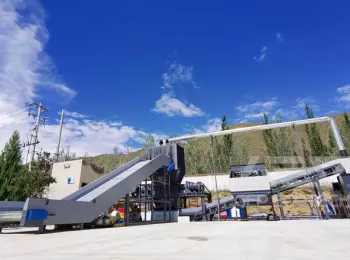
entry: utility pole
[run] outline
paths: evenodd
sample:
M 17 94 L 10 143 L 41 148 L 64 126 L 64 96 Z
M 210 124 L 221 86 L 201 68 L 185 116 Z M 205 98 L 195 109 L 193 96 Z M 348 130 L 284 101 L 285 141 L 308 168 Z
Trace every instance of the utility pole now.
M 34 129 L 33 129 L 35 133 L 34 134 L 32 137 L 34 138 L 33 142 L 31 142 L 24 145 L 26 146 L 33 145 L 33 148 L 31 152 L 31 158 L 29 164 L 29 171 L 31 171 L 32 163 L 34 159 L 36 145 L 39 143 L 38 138 L 38 134 L 40 123 L 40 121 L 46 121 L 46 119 L 41 117 L 42 113 L 46 112 L 47 110 L 42 104 L 32 103 L 33 104 L 29 104 L 29 106 L 33 106 L 34 105 L 38 110 L 37 115 L 33 114 L 29 112 L 28 114 L 32 116 L 37 118 L 36 125 Z
M 59 156 L 59 152 L 61 139 L 62 129 L 64 117 L 64 111 L 65 113 L 64 108 L 61 113 L 61 118 L 60 125 L 59 136 L 57 148 L 56 155 L 56 160 L 58 163 Z

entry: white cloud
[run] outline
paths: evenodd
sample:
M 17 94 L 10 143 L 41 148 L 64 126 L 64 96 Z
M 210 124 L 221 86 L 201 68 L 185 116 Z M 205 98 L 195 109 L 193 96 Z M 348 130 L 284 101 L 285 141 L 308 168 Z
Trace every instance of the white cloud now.
M 15 129 L 21 133 L 21 142 L 29 141 L 29 135 L 32 131 L 35 120 L 28 118 L 26 104 L 40 98 L 40 90 L 45 88 L 45 93 L 50 90 L 60 94 L 64 100 L 68 100 L 76 95 L 76 92 L 65 84 L 58 80 L 59 76 L 55 72 L 54 65 L 50 58 L 44 51 L 45 45 L 49 37 L 43 18 L 45 14 L 37 1 L 0 1 L 0 132 L 0 151 L 9 139 Z M 143 132 L 117 121 L 99 121 L 89 120 L 86 115 L 76 112 L 66 111 L 66 116 L 63 127 L 61 147 L 70 146 L 72 151 L 80 155 L 88 154 L 93 155 L 113 152 L 113 147 L 117 146 L 120 153 L 132 150 L 132 146 L 137 145 L 135 142 L 142 140 Z M 41 125 L 39 131 L 39 143 L 37 147 L 38 151 L 42 149 L 51 152 L 55 152 L 59 131 L 59 114 L 56 118 Z M 18 14 L 20 8 L 22 16 Z
M 349 108 L 350 106 L 349 101 L 350 103 L 350 84 L 349 84 L 342 87 L 338 87 L 337 89 L 338 97 L 335 99 L 339 102 L 338 103 L 346 107 L 347 108 Z
M 260 52 L 260 54 L 257 58 L 256 56 L 253 57 L 255 61 L 259 62 L 263 62 L 265 60 L 267 51 L 267 47 L 265 46 L 263 46 Z
M 172 89 L 174 85 L 182 83 L 188 83 L 192 85 L 193 87 L 198 88 L 198 87 L 194 80 L 193 79 L 193 67 L 175 63 L 171 63 L 169 67 L 167 72 L 163 73 L 162 78 L 163 76 L 163 83 L 164 81 L 162 88 L 165 89 Z
M 277 32 L 276 35 L 276 39 L 278 43 L 282 43 L 280 42 L 284 41 L 284 39 L 282 35 L 282 34 Z
M 163 94 L 161 98 L 156 101 L 154 109 L 153 107 L 153 112 L 166 114 L 168 116 L 179 116 L 190 117 L 203 116 L 205 113 L 199 108 L 192 104 L 187 104 L 183 102 L 178 99 L 171 93 L 166 93 L 168 94 Z
M 222 121 L 221 118 L 217 117 L 218 118 L 214 118 L 207 120 L 207 122 L 205 124 L 197 128 L 193 128 L 189 131 L 193 134 L 197 134 L 213 132 L 220 131 L 221 129 L 221 125 Z
M 282 121 L 296 120 L 301 119 L 305 119 L 306 117 L 305 104 L 307 103 L 312 110 L 316 113 L 320 111 L 320 108 L 317 103 L 313 98 L 309 97 L 304 97 L 306 98 L 298 98 L 295 100 L 293 105 L 289 107 L 286 106 L 278 108 L 276 111 L 273 111 L 274 114 L 278 113 L 280 116 Z
M 73 151 L 80 155 L 87 153 L 90 155 L 96 155 L 106 153 L 112 153 L 113 147 L 117 147 L 119 152 L 127 152 L 132 147 L 129 143 L 143 136 L 142 132 L 138 131 L 131 126 L 114 124 L 114 122 L 106 122 L 90 120 L 86 120 L 80 121 L 76 119 L 66 119 L 62 131 L 62 147 L 70 146 Z M 52 124 L 41 128 L 39 138 L 45 149 L 51 151 L 55 149 L 58 140 L 59 126 L 56 124 Z
M 173 63 L 169 67 L 167 72 L 162 75 L 163 80 L 163 84 L 162 89 L 167 90 L 167 93 L 163 94 L 160 99 L 157 100 L 153 109 L 151 110 L 157 113 L 161 113 L 171 117 L 176 116 L 192 117 L 197 116 L 203 116 L 205 113 L 201 109 L 190 103 L 180 100 L 175 97 L 174 87 L 179 84 L 183 83 L 187 83 L 192 85 L 193 87 L 198 88 L 196 83 L 194 81 L 192 72 L 194 67 L 189 67 L 181 64 Z
M 77 118 L 85 118 L 89 117 L 87 115 L 76 112 L 71 112 L 67 110 L 65 110 L 64 115 L 68 117 Z M 58 113 L 61 114 L 61 111 Z
M 295 100 L 295 104 L 293 107 L 293 108 L 295 111 L 295 112 L 304 117 L 305 117 L 306 114 L 305 107 L 306 102 L 311 109 L 312 107 L 313 112 L 317 112 L 320 111 L 320 108 L 316 101 L 311 97 L 308 97 L 304 98 L 298 98 Z
M 26 103 L 30 102 L 39 95 L 40 88 L 45 88 L 52 89 L 64 96 L 65 99 L 74 97 L 76 92 L 61 82 L 56 80 L 57 76 L 54 72 L 54 66 L 48 55 L 44 52 L 44 48 L 49 36 L 44 24 L 43 12 L 39 4 L 33 1 L 26 2 L 18 1 L 0 1 L 0 8 L 0 103 L 6 103 L 6 107 L 10 106 L 9 111 Z M 31 12 L 27 16 L 19 15 L 18 10 Z
M 235 108 L 242 114 L 245 119 L 253 119 L 262 118 L 264 113 L 268 114 L 275 109 L 278 104 L 276 98 L 272 98 L 271 100 L 265 101 L 260 101 L 248 104 L 238 106 L 238 107 Z

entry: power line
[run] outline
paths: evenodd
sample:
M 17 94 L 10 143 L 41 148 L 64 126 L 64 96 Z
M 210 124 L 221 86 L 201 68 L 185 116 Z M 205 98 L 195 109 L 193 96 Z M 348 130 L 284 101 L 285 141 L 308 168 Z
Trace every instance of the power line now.
M 15 117 L 25 113 L 27 113 L 27 116 L 32 116 L 35 118 L 35 114 L 34 117 L 33 115 L 30 110 L 30 109 L 33 104 L 28 104 L 28 105 L 17 109 L 5 114 L 0 117 L 1 122 L 0 127 L 2 127 L 14 124 L 25 119 L 26 118 L 16 119 Z M 28 110 L 22 110 L 25 109 L 28 108 Z
M 29 104 L 25 106 L 14 110 L 5 114 L 1 115 L 3 116 L 6 116 L 20 110 L 28 107 Z
M 5 124 L 1 124 L 0 122 L 0 128 L 9 126 L 22 123 L 22 121 L 28 118 L 28 116 L 23 117 L 18 119 L 15 119 L 11 121 L 7 122 Z

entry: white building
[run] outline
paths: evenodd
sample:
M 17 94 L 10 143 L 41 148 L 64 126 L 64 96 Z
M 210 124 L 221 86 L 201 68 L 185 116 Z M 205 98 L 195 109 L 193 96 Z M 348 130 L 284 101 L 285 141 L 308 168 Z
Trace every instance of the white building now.
M 52 173 L 52 177 L 56 178 L 56 183 L 50 185 L 48 195 L 48 199 L 61 199 L 76 191 L 82 187 L 95 180 L 99 178 L 103 175 L 104 170 L 103 168 L 87 162 L 83 159 L 78 160 L 68 161 L 53 164 Z

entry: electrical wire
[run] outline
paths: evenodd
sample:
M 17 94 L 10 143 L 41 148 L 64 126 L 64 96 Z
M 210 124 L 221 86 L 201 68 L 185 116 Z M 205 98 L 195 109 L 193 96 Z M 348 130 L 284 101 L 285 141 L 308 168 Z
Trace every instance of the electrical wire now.
M 26 106 L 19 108 L 7 113 L 2 115 L 2 116 L 6 116 L 11 114 L 15 112 L 28 107 L 29 106 Z
M 5 119 L 6 120 L 0 120 L 1 122 L 0 121 L 0 126 L 5 126 L 9 124 L 10 123 L 12 123 L 19 120 L 14 117 L 17 116 L 21 115 L 25 113 L 27 114 L 27 111 L 23 111 L 21 112 L 16 114 L 10 117 Z M 29 115 L 26 115 L 26 119 L 28 116 Z
M 1 124 L 0 122 L 0 128 L 7 127 L 12 125 L 19 124 L 23 123 L 23 120 L 27 119 L 29 117 L 27 116 L 20 118 L 7 123 L 8 124 Z

